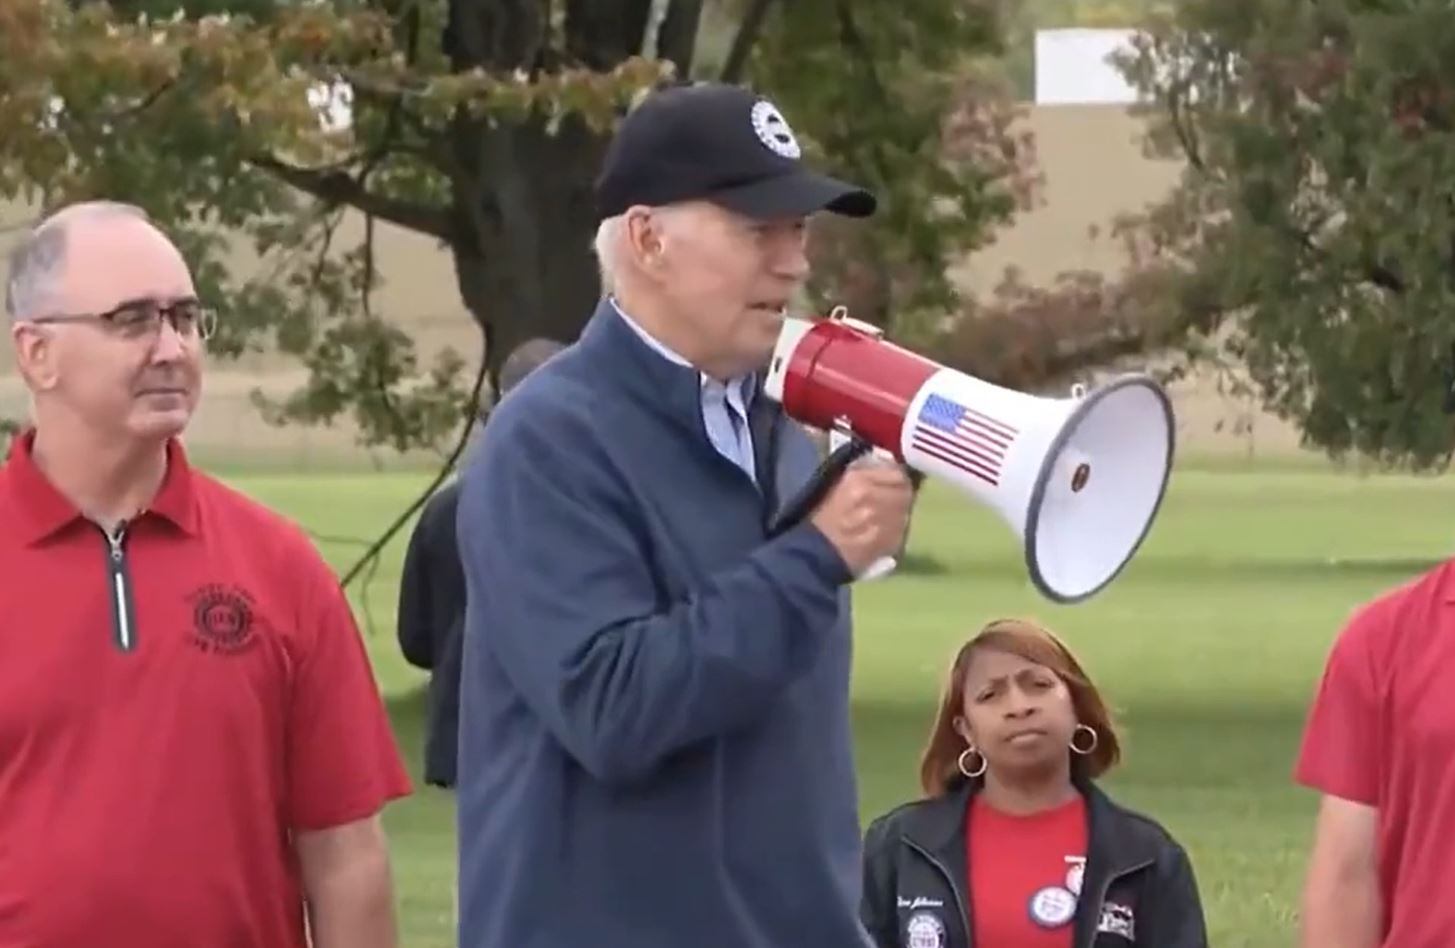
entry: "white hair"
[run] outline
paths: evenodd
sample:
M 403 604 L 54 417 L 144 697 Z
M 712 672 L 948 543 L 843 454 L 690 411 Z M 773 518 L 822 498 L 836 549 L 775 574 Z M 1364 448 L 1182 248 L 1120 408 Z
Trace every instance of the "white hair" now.
M 624 229 L 622 216 L 618 215 L 603 219 L 598 226 L 593 241 L 593 250 L 597 259 L 602 293 L 606 295 L 616 291 L 618 273 L 620 272 L 620 246 Z
M 625 254 L 625 219 L 623 214 L 603 219 L 598 225 L 593 241 L 593 250 L 598 262 L 599 275 L 603 294 L 615 293 L 628 260 Z M 651 207 L 652 214 L 660 222 L 663 231 L 670 233 L 679 227 L 691 225 L 692 205 L 684 203 Z
M 60 291 L 60 283 L 65 260 L 69 228 L 77 222 L 124 218 L 150 220 L 145 211 L 137 206 L 116 201 L 96 200 L 69 205 L 45 218 L 29 231 L 11 253 L 5 291 L 5 304 L 13 322 L 21 322 L 41 316 L 45 308 L 54 305 Z

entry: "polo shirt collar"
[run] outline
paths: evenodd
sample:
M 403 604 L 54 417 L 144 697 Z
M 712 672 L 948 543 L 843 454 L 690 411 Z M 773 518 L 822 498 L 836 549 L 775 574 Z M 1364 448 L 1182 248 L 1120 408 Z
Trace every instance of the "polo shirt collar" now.
M 36 544 L 83 517 L 81 511 L 55 487 L 35 464 L 32 453 L 35 432 L 33 427 L 14 437 L 4 471 L 7 476 L 1 483 L 12 496 L 19 514 L 21 535 L 27 544 Z M 188 534 L 196 534 L 198 524 L 192 484 L 192 473 L 182 446 L 175 438 L 167 442 L 167 471 L 159 492 L 141 516 L 156 515 Z

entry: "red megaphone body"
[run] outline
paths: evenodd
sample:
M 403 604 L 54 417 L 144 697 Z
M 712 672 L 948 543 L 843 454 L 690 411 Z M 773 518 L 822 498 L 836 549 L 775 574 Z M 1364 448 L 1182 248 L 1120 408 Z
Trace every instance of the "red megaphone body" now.
M 1172 466 L 1175 425 L 1170 400 L 1159 384 L 1144 374 L 1122 375 L 1088 393 L 1077 390 L 1070 399 L 1043 398 L 1003 388 L 949 368 L 887 341 L 879 328 L 847 317 L 841 307 L 825 320 L 786 319 L 765 378 L 764 394 L 780 403 L 786 415 L 809 427 L 858 438 L 930 478 L 947 481 L 995 509 L 1023 538 L 1026 564 L 1035 587 L 1056 602 L 1076 602 L 1095 594 L 1121 571 L 1145 538 L 1160 507 Z

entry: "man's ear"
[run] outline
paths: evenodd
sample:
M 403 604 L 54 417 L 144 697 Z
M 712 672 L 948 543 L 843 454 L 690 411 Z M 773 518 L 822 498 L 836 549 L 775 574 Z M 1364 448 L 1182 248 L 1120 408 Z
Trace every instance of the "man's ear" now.
M 680 206 L 671 206 L 664 208 L 633 208 L 627 212 L 626 222 L 627 240 L 631 254 L 638 267 L 649 273 L 654 273 L 660 270 L 665 261 L 665 255 L 669 237 L 668 231 L 674 226 L 672 219 L 684 212 Z
M 624 224 L 626 242 L 631 256 L 639 267 L 650 268 L 659 259 L 662 248 L 662 235 L 658 221 L 648 209 L 633 207 L 626 212 Z
M 24 321 L 13 324 L 11 328 L 13 348 L 18 371 L 33 391 L 43 391 L 54 387 L 57 381 L 55 337 L 42 327 Z

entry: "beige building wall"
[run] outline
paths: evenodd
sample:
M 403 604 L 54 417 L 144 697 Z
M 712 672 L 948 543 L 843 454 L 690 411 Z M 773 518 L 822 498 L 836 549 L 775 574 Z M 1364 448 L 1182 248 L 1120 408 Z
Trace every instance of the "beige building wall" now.
M 1015 265 L 1034 283 L 1048 282 L 1060 271 L 1088 268 L 1110 273 L 1123 266 L 1122 254 L 1106 231 L 1115 216 L 1159 199 L 1174 183 L 1179 170 L 1176 164 L 1150 161 L 1141 154 L 1139 123 L 1120 106 L 1044 106 L 1030 108 L 1027 118 L 1046 180 L 1042 205 L 1019 217 L 990 247 L 970 259 L 959 276 L 969 290 L 994 287 L 1006 265 Z M 364 452 L 355 445 L 353 427 L 347 423 L 326 429 L 274 429 L 261 422 L 247 395 L 255 385 L 281 394 L 301 378 L 297 366 L 277 355 L 212 365 L 206 399 L 188 439 L 195 452 L 218 461 L 306 467 L 361 462 L 384 466 L 400 463 L 390 452 Z M 377 229 L 377 258 L 385 281 L 375 300 L 376 308 L 409 327 L 426 354 L 450 345 L 478 365 L 479 335 L 459 300 L 449 254 L 432 240 L 382 224 Z M 1204 380 L 1178 386 L 1174 393 L 1179 419 L 1179 437 L 1184 453 L 1236 457 L 1298 454 L 1295 435 L 1288 427 L 1246 405 L 1227 401 Z M 0 414 L 23 415 L 26 400 L 14 372 L 8 347 L 0 347 Z M 7 251 L 14 237 L 5 227 L 25 221 L 25 209 L 0 207 L 0 255 Z M 339 248 L 356 244 L 362 231 L 360 220 L 351 218 L 339 233 Z M 241 273 L 256 273 L 257 262 L 241 253 L 236 260 Z

